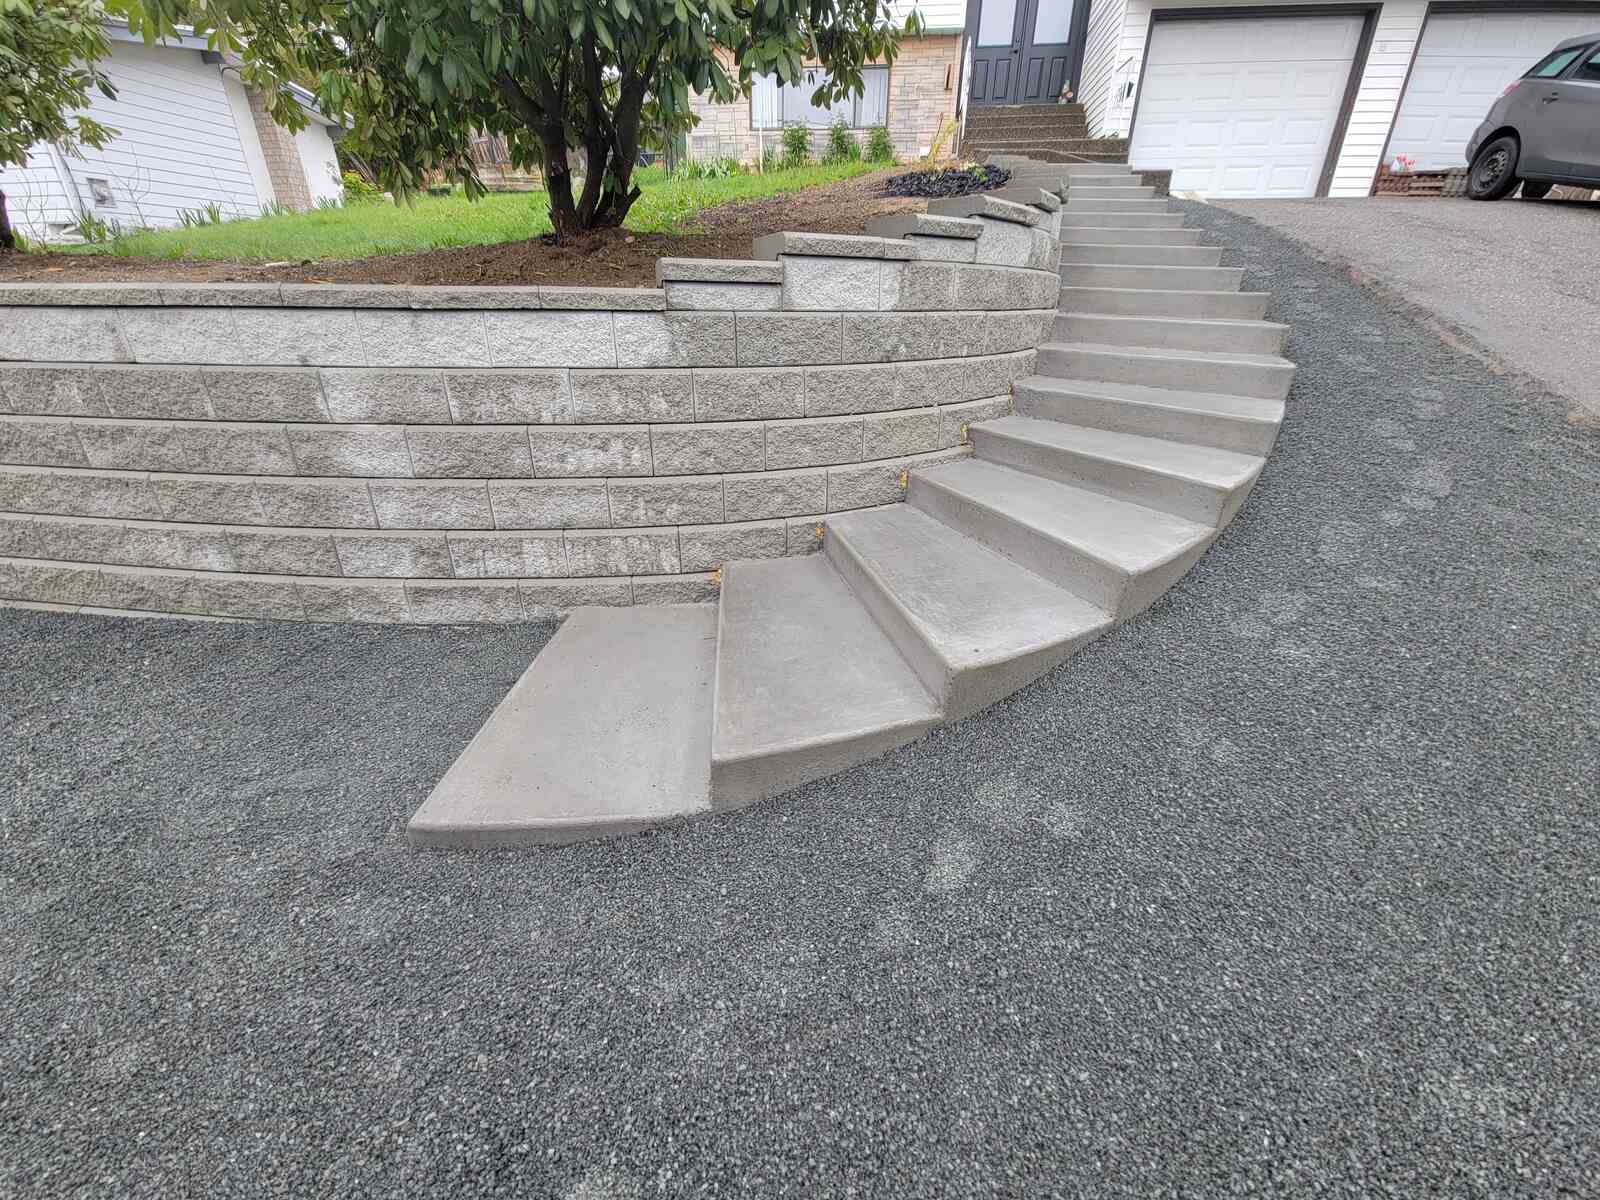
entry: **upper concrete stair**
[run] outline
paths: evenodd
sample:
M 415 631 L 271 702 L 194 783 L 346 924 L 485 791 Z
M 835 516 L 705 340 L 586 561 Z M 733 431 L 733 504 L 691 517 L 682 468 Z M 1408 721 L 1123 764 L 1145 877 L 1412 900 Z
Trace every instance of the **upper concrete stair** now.
M 1294 365 L 1279 355 L 1288 329 L 1264 319 L 1268 296 L 1240 291 L 1243 271 L 1225 266 L 1165 201 L 1145 197 L 1124 166 L 1015 164 L 1011 190 L 1038 188 L 1063 196 L 1060 314 L 1032 374 L 1013 385 L 1016 413 L 971 425 L 973 457 L 911 472 L 905 503 L 827 517 L 822 555 L 726 564 L 719 607 L 578 611 L 534 663 L 413 819 L 410 836 L 419 843 L 481 845 L 558 842 L 619 832 L 749 803 L 884 753 L 1023 687 L 1100 633 L 1156 602 L 1212 544 L 1259 478 L 1281 422 Z M 1059 113 L 987 117 L 1001 133 L 1032 116 L 1059 120 Z

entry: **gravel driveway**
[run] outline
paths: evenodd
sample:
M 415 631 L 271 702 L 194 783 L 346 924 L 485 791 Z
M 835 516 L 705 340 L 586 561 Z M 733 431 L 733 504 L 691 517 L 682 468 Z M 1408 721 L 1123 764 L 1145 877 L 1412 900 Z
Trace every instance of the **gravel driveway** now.
M 1223 201 L 1218 204 L 1265 224 L 1334 263 L 1344 265 L 1440 321 L 1445 335 L 1460 331 L 1482 345 L 1496 366 L 1534 388 L 1562 396 L 1591 423 L 1600 423 L 1600 240 L 1600 201 L 1475 201 L 1379 197 L 1355 200 Z
M 409 851 L 401 825 L 550 633 L 547 628 L 375 629 L 123 621 L 40 612 L 0 611 L 0 985 L 0 1195 L 8 1197 L 316 1197 L 1223 1196 L 1572 1197 L 1600 1195 L 1600 566 L 1597 439 L 1282 239 L 1221 208 L 1192 207 L 1296 327 L 1289 353 L 1302 363 L 1279 446 L 1251 500 L 1212 553 L 1163 602 L 1019 696 L 889 758 L 730 818 L 559 852 L 489 855 Z

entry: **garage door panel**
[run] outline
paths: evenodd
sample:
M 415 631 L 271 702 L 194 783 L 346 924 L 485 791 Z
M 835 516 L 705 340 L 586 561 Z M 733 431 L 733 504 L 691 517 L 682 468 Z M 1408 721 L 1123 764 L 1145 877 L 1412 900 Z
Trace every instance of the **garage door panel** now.
M 1220 197 L 1308 196 L 1315 194 L 1363 24 L 1360 16 L 1296 16 L 1158 22 L 1151 37 L 1129 157 L 1135 167 L 1173 169 L 1172 188 Z

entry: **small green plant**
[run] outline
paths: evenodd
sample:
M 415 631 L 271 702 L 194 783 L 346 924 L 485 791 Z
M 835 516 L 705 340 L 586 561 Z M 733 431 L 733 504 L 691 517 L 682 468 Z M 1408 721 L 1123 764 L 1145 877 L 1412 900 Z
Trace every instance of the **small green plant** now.
M 343 173 L 341 177 L 344 199 L 347 204 L 375 202 L 382 198 L 381 190 L 369 182 L 358 171 L 348 170 Z
M 70 228 L 85 242 L 91 244 L 102 244 L 114 240 L 117 232 L 112 223 L 101 218 L 86 208 L 80 208 L 76 219 Z
M 222 225 L 228 217 L 220 203 L 213 201 L 195 209 L 184 209 L 179 211 L 180 225 L 185 228 L 199 228 L 211 225 Z
M 315 205 L 316 209 L 320 211 L 337 211 L 343 208 L 343 203 L 340 198 L 334 197 L 324 196 L 317 198 Z
M 848 120 L 842 114 L 833 121 L 828 130 L 827 145 L 822 162 L 832 164 L 859 161 L 861 157 L 861 147 L 851 130 Z
M 712 159 L 693 160 L 682 163 L 673 177 L 678 180 L 704 180 L 729 178 L 744 173 L 744 169 L 737 159 L 730 157 L 721 157 Z
M 893 162 L 895 157 L 894 147 L 886 127 L 879 126 L 870 129 L 866 150 L 866 157 L 869 161 L 882 163 Z
M 272 199 L 261 206 L 260 213 L 261 217 L 278 217 L 291 215 L 295 211 L 282 201 Z
M 810 130 L 805 124 L 789 124 L 784 127 L 782 135 L 782 159 L 785 168 L 793 168 L 805 165 L 810 155 Z
M 769 172 L 781 169 L 786 164 L 779 148 L 768 146 L 763 150 L 761 165 L 762 172 Z

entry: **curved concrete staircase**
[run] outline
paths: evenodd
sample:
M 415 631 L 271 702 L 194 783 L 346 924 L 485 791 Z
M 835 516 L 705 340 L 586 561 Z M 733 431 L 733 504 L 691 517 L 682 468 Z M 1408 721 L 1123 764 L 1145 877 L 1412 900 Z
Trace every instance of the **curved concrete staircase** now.
M 728 564 L 718 606 L 577 610 L 520 680 L 411 821 L 409 835 L 418 844 L 469 845 L 556 843 L 613 834 L 749 803 L 865 761 L 984 707 L 1042 675 L 1097 635 L 1154 603 L 1205 551 L 1247 496 L 1275 439 L 1294 369 L 1280 354 L 1287 328 L 1263 320 L 1269 296 L 1240 292 L 1243 271 L 1219 266 L 1221 254 L 1119 164 L 1029 165 L 1010 186 L 1044 185 L 1062 196 L 1060 309 L 1053 340 L 1039 348 L 1038 374 L 1015 383 L 1015 414 L 971 426 L 972 458 L 912 472 L 905 503 L 827 518 L 823 554 Z

